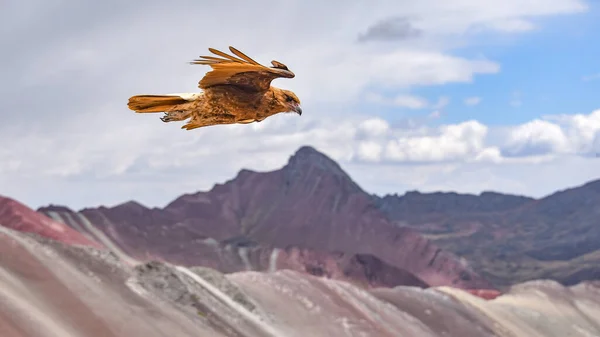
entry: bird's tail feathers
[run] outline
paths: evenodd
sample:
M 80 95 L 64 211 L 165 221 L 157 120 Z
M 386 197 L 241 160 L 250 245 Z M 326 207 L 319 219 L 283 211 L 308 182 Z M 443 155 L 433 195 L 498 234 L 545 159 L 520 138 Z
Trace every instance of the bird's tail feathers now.
M 128 103 L 128 108 L 138 113 L 152 113 L 168 111 L 178 105 L 190 102 L 196 100 L 202 93 L 182 93 L 180 94 L 154 95 L 138 95 L 130 97 Z

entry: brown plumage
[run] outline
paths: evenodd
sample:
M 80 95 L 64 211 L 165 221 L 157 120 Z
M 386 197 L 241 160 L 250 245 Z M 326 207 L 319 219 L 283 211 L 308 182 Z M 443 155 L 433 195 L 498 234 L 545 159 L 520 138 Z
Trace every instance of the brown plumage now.
M 284 112 L 294 112 L 301 115 L 300 100 L 293 92 L 271 86 L 271 80 L 278 78 L 292 78 L 296 75 L 280 62 L 272 61 L 272 67 L 263 66 L 233 47 L 228 47 L 235 57 L 209 47 L 212 53 L 221 57 L 209 56 L 203 56 L 189 63 L 211 66 L 212 70 L 205 75 L 199 82 L 198 86 L 203 91 L 196 93 L 157 95 L 137 95 L 130 98 L 128 104 L 129 108 L 138 113 L 151 113 L 164 112 L 162 122 L 181 121 L 191 119 L 181 128 L 189 130 L 210 125 L 259 122 L 272 115 Z

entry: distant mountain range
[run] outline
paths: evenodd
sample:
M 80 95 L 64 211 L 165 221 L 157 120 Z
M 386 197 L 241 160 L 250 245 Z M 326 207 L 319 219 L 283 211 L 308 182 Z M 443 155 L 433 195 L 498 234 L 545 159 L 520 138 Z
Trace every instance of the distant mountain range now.
M 209 191 L 183 195 L 163 208 L 148 208 L 134 201 L 115 206 L 84 209 L 77 212 L 62 206 L 51 205 L 37 210 L 58 224 L 63 224 L 81 234 L 81 239 L 101 244 L 129 258 L 140 261 L 159 260 L 189 266 L 207 266 L 225 273 L 248 270 L 267 271 L 289 269 L 324 277 L 349 281 L 369 287 L 407 285 L 423 287 L 447 285 L 466 289 L 491 289 L 540 278 L 552 279 L 570 285 L 585 280 L 600 279 L 600 181 L 596 181 L 540 199 L 489 192 L 478 195 L 450 193 L 429 193 L 409 192 L 403 195 L 374 196 L 365 192 L 330 158 L 310 147 L 301 147 L 281 170 L 263 173 L 242 170 L 233 180 L 215 186 Z M 9 212 L 0 199 L 0 224 L 6 225 Z
M 467 259 L 480 274 L 499 287 L 534 279 L 552 279 L 567 285 L 573 285 L 585 280 L 600 280 L 600 179 L 575 188 L 560 191 L 546 197 L 538 199 L 487 192 L 479 195 L 464 195 L 453 193 L 433 193 L 425 194 L 413 192 L 400 196 L 373 197 L 379 208 L 397 225 L 415 229 L 441 247 Z

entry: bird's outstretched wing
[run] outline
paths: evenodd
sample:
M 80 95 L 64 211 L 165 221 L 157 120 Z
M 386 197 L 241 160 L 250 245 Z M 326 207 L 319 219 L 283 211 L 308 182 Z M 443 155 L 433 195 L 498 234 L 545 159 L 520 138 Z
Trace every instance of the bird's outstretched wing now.
M 201 59 L 197 59 L 189 63 L 194 64 L 210 65 L 213 70 L 207 73 L 199 82 L 199 88 L 206 89 L 214 86 L 231 85 L 250 92 L 263 92 L 268 90 L 273 79 L 282 77 L 287 78 L 292 78 L 296 75 L 288 69 L 285 65 L 277 61 L 271 61 L 273 67 L 267 67 L 260 64 L 230 45 L 229 49 L 235 56 L 230 55 L 215 49 L 209 47 L 209 51 L 220 57 L 208 56 L 200 56 Z

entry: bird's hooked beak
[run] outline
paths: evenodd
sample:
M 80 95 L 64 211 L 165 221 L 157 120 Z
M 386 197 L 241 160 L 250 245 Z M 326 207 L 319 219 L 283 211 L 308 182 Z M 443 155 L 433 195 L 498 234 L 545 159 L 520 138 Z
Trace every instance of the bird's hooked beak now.
M 298 115 L 302 115 L 302 109 L 299 104 L 291 104 L 290 106 L 292 111 L 297 113 Z

